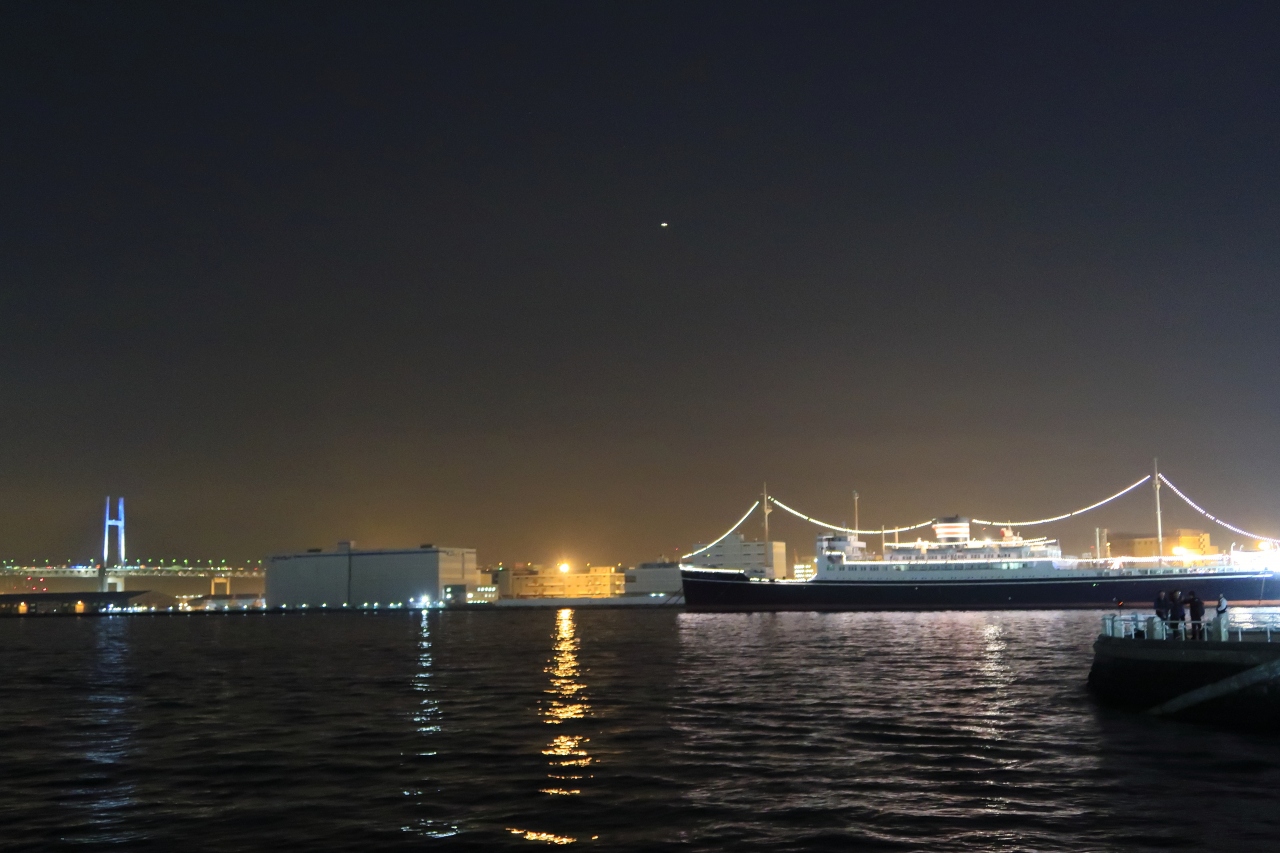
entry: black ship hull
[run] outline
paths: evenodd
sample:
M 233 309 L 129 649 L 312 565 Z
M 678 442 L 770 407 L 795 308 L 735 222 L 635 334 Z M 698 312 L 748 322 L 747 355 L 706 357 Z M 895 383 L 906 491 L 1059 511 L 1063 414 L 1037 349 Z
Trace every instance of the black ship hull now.
M 1280 580 L 1268 572 L 1182 572 L 1136 576 L 1063 569 L 1061 578 L 1034 577 L 1001 579 L 894 580 L 786 582 L 750 579 L 741 573 L 719 570 L 683 569 L 682 576 L 687 609 L 694 611 L 789 611 L 963 610 L 1085 609 L 1113 609 L 1119 606 L 1149 609 L 1160 591 L 1197 592 L 1211 610 L 1218 595 L 1224 595 L 1234 606 L 1280 605 Z

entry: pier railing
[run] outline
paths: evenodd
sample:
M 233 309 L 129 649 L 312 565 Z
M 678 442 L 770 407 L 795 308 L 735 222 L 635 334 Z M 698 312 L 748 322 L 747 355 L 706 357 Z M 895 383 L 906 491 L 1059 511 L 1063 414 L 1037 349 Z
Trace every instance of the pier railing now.
M 1252 614 L 1234 618 L 1229 614 L 1203 621 L 1162 619 L 1156 616 L 1107 614 L 1103 617 L 1102 632 L 1104 636 L 1120 638 L 1228 642 L 1272 642 L 1274 637 L 1280 643 L 1280 614 Z

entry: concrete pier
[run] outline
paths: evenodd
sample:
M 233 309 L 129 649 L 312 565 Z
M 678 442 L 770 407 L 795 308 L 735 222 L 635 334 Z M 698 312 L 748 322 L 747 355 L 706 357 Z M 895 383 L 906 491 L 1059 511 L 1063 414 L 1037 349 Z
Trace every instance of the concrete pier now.
M 1095 655 L 1088 682 L 1091 690 L 1106 704 L 1182 719 L 1267 727 L 1280 726 L 1280 620 L 1270 617 L 1232 623 L 1220 618 L 1202 624 L 1170 623 L 1151 617 L 1118 617 L 1110 615 L 1103 620 L 1103 631 L 1094 644 Z

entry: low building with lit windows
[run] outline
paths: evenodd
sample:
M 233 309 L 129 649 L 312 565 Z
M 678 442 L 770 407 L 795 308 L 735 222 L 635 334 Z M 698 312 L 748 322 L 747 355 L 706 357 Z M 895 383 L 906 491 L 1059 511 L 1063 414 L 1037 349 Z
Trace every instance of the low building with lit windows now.
M 1163 536 L 1164 554 L 1159 554 L 1159 539 L 1154 533 L 1113 533 L 1108 536 L 1109 557 L 1153 558 L 1158 556 L 1171 557 L 1196 557 L 1217 555 L 1220 551 L 1210 543 L 1210 534 L 1204 531 L 1192 529 L 1176 529 Z
M 495 572 L 500 598 L 529 599 L 607 598 L 623 595 L 626 578 L 619 567 L 610 565 L 574 567 L 566 562 L 552 568 L 529 564 L 521 564 Z

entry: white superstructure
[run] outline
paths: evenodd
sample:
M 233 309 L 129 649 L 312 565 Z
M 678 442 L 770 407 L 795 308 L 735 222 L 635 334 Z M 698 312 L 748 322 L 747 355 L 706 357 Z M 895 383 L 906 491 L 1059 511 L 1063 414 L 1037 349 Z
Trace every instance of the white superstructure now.
M 955 517 L 940 520 L 933 525 L 936 539 L 930 540 L 919 538 L 910 542 L 885 542 L 883 557 L 868 555 L 865 543 L 847 534 L 822 534 L 816 542 L 817 563 L 816 580 L 849 580 L 888 575 L 906 571 L 927 573 L 941 577 L 954 577 L 957 571 L 966 571 L 984 578 L 997 577 L 1010 571 L 1051 573 L 1066 566 L 1061 560 L 1061 549 L 1056 541 L 1043 538 L 1025 539 L 1008 528 L 1003 529 L 1001 539 L 972 539 L 968 519 Z

